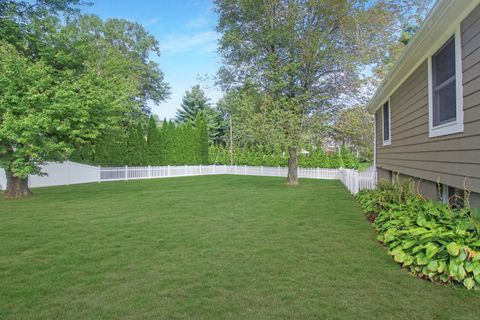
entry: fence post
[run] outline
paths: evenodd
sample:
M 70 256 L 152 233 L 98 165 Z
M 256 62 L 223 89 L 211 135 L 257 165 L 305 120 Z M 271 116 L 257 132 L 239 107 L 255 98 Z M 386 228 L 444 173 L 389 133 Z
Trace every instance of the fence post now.
M 184 168 L 184 174 L 186 177 L 187 173 L 187 165 L 185 165 Z
M 215 174 L 215 164 L 213 164 L 212 169 L 212 174 Z
M 170 177 L 170 165 L 168 165 L 167 168 L 167 177 Z
M 102 182 L 101 181 L 101 175 L 102 169 L 101 171 L 101 166 L 98 166 L 99 173 L 98 178 L 98 183 Z
M 151 167 L 149 164 L 148 169 L 148 178 L 150 179 L 152 176 L 151 171 Z
M 264 175 L 263 164 L 261 167 L 261 175 L 263 176 Z
M 125 180 L 128 181 L 128 166 L 125 166 Z
M 235 163 L 234 168 L 234 173 L 236 176 L 237 172 L 237 166 Z
M 244 175 L 248 174 L 247 173 L 247 165 L 245 165 L 244 168 Z

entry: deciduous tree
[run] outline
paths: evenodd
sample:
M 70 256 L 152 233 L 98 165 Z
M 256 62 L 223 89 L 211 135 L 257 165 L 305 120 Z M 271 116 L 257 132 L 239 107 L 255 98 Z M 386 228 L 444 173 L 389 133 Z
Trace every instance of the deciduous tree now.
M 312 0 L 267 0 L 263 1 L 249 0 L 215 0 L 216 8 L 220 18 L 217 29 L 221 34 L 219 49 L 224 61 L 224 65 L 219 72 L 220 81 L 225 91 L 252 84 L 266 97 L 264 107 L 255 109 L 272 120 L 264 123 L 274 123 L 281 138 L 277 141 L 289 150 L 288 184 L 297 184 L 297 152 L 312 117 L 321 118 L 344 106 L 344 101 L 356 96 L 362 84 L 359 76 L 370 65 L 378 63 L 391 42 L 391 32 L 398 29 L 396 15 L 399 10 L 416 1 L 401 1 L 398 5 L 392 1 Z
M 76 147 L 87 145 L 98 139 L 106 132 L 128 128 L 134 118 L 145 118 L 145 108 L 147 100 L 160 101 L 168 96 L 168 88 L 158 67 L 149 57 L 153 53 L 158 53 L 158 42 L 138 24 L 116 19 L 112 19 L 105 22 L 94 16 L 76 16 L 74 6 L 82 1 L 43 0 L 32 2 L 5 1 L 0 4 L 1 25 L 7 28 L 0 30 L 0 166 L 4 168 L 8 176 L 6 196 L 12 198 L 29 195 L 27 179 L 29 174 L 42 174 L 39 167 L 47 160 L 63 161 L 67 159 Z M 68 12 L 68 17 L 60 14 Z
M 337 104 L 333 103 L 343 95 L 355 93 L 357 77 L 360 67 L 372 61 L 372 47 L 375 41 L 374 34 L 378 25 L 376 17 L 382 8 L 367 5 L 366 1 L 320 0 L 299 1 L 295 0 L 248 1 L 216 0 L 216 5 L 220 18 L 217 29 L 222 35 L 220 42 L 220 51 L 226 64 L 219 73 L 225 89 L 248 81 L 257 85 L 261 91 L 271 97 L 268 108 L 273 109 L 270 113 L 275 118 L 277 127 L 281 128 L 283 135 L 281 141 L 288 149 L 289 157 L 288 184 L 298 184 L 297 169 L 298 165 L 297 152 L 305 119 L 313 114 L 330 112 Z

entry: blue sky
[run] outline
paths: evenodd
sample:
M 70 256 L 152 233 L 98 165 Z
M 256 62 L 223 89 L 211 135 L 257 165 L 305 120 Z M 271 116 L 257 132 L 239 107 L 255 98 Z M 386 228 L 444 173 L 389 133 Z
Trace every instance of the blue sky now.
M 111 18 L 121 18 L 141 23 L 160 43 L 161 56 L 155 58 L 165 75 L 165 80 L 171 85 L 171 95 L 169 99 L 160 105 L 151 105 L 152 112 L 163 118 L 173 118 L 176 110 L 180 106 L 182 95 L 195 84 L 200 84 L 213 104 L 222 96 L 219 89 L 214 87 L 212 80 L 220 64 L 220 59 L 215 51 L 219 35 L 215 31 L 217 17 L 213 10 L 212 1 L 206 0 L 121 0 L 91 0 L 94 6 L 82 8 L 84 13 L 93 13 L 104 19 Z M 205 76 L 211 80 L 204 81 Z

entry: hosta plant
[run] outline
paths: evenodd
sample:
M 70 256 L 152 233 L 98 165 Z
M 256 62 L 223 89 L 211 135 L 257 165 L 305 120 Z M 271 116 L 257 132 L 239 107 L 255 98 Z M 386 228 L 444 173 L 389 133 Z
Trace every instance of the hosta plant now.
M 388 247 L 388 253 L 407 270 L 422 278 L 445 283 L 460 284 L 469 289 L 480 288 L 480 251 L 479 224 L 480 210 L 471 208 L 453 208 L 445 204 L 425 199 L 415 193 L 411 185 L 399 184 L 395 187 L 389 186 L 381 186 L 376 190 L 362 191 L 357 197 L 366 213 L 377 213 L 373 224 L 378 234 L 377 239 Z

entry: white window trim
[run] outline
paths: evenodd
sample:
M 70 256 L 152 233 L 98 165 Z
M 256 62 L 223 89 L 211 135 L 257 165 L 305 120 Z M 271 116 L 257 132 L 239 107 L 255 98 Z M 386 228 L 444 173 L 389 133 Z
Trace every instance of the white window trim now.
M 464 131 L 463 110 L 463 89 L 462 76 L 463 72 L 462 67 L 462 58 L 461 35 L 460 23 L 455 28 L 455 63 L 456 79 L 455 77 L 456 85 L 456 120 L 451 122 L 442 124 L 437 126 L 433 126 L 433 81 L 432 58 L 433 54 L 428 56 L 428 97 L 429 119 L 429 137 L 432 138 L 462 132 Z M 447 40 L 441 45 L 443 46 Z
M 391 119 L 392 107 L 391 109 L 390 99 L 387 99 L 387 100 L 383 102 L 381 106 L 382 114 L 381 120 L 382 122 L 382 145 L 385 146 L 391 145 L 391 138 L 392 140 L 391 130 L 392 124 Z M 385 133 L 384 126 L 384 113 L 383 115 L 384 110 L 383 107 L 385 103 L 387 103 L 388 101 L 389 116 L 388 120 L 389 124 L 389 139 L 387 140 L 384 139 L 384 131 Z

